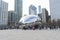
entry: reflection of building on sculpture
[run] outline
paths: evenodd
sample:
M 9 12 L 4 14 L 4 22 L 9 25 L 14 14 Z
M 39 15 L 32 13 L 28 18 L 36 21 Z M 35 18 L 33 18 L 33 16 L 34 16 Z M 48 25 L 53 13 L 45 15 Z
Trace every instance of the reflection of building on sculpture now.
M 28 15 L 30 16 L 25 16 L 21 18 L 19 22 L 23 23 L 23 24 L 27 23 L 31 23 L 36 21 L 41 20 L 38 16 L 34 15 Z
M 20 28 L 26 27 L 30 27 L 34 25 L 40 25 L 41 24 L 41 20 L 38 16 L 34 15 L 30 15 L 28 16 L 22 17 L 20 21 L 18 22 L 23 24 L 19 26 L 21 27 Z M 27 20 L 28 20 L 28 21 L 27 22 Z
M 41 22 L 38 21 L 36 22 L 24 24 L 20 24 L 19 28 L 23 29 L 23 27 L 28 27 L 26 28 L 31 27 L 34 25 L 38 25 L 40 26 L 41 24 Z M 37 26 L 37 27 L 38 27 L 39 26 Z

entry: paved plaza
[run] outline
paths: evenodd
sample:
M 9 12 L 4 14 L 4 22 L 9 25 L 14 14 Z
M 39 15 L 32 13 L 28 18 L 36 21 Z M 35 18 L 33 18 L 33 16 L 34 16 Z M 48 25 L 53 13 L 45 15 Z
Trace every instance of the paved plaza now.
M 0 30 L 0 40 L 60 40 L 60 30 L 19 30 L 13 29 L 15 30 Z

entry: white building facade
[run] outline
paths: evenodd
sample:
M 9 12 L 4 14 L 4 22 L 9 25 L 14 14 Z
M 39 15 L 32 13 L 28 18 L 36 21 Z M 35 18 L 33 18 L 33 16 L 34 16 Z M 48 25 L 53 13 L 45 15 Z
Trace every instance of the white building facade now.
M 5 25 L 9 24 L 8 23 L 8 3 L 4 2 L 5 1 L 0 1 L 0 9 L 1 7 L 0 12 L 1 10 L 0 15 L 0 26 Z
M 60 0 L 50 0 L 50 8 L 51 18 L 57 20 L 55 19 L 60 19 Z

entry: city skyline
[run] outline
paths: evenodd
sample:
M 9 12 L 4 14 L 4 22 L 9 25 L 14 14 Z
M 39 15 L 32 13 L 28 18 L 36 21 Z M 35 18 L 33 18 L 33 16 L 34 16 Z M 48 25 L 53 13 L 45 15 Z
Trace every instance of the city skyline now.
M 59 3 L 60 3 L 60 1 L 59 0 L 9 0 L 7 1 L 7 0 L 0 0 L 0 29 L 21 29 L 22 26 L 22 29 L 25 29 L 25 26 L 26 26 L 26 29 L 28 27 L 29 30 L 31 26 L 34 31 L 35 29 L 33 29 L 33 26 L 34 28 L 38 27 L 39 29 L 40 27 L 42 28 L 43 25 L 43 28 L 46 28 L 47 29 L 47 28 L 50 28 L 51 29 L 51 28 L 54 28 L 57 27 L 60 28 L 60 25 L 59 24 L 60 24 L 60 11 L 59 10 L 60 10 L 59 6 L 60 7 Z M 36 19 L 36 17 L 40 19 Z M 30 22 L 32 25 L 30 25 Z M 29 24 L 29 25 L 26 25 L 26 24 Z M 38 25 L 36 26 L 37 23 Z M 29 16 L 31 16 L 30 18 Z M 37 20 L 35 21 L 35 19 Z M 32 17 L 32 16 L 34 16 Z M 24 18 L 24 17 L 26 17 Z M 25 18 L 27 18 L 25 19 Z M 24 23 L 24 22 L 26 22 Z M 21 20 L 21 21 L 20 20 Z M 25 20 L 25 21 L 24 21 Z M 32 23 L 33 23 L 33 24 Z M 40 24 L 39 24 L 40 23 Z M 38 26 L 39 26 L 39 27 Z M 49 26 L 49 27 L 48 27 Z
M 41 8 L 46 8 L 47 9 L 50 15 L 50 7 L 49 7 L 49 0 L 23 0 L 23 4 L 24 6 L 23 6 L 23 12 L 25 12 L 27 14 L 28 13 L 28 8 L 27 8 L 31 4 L 35 5 L 37 7 L 38 5 L 41 5 Z M 2 0 L 8 3 L 9 5 L 8 11 L 10 11 L 10 10 L 14 10 L 14 0 Z M 27 10 L 25 10 L 26 8 Z M 38 12 L 38 9 L 37 9 Z M 28 4 L 26 5 L 26 4 Z M 26 6 L 28 6 L 26 7 Z

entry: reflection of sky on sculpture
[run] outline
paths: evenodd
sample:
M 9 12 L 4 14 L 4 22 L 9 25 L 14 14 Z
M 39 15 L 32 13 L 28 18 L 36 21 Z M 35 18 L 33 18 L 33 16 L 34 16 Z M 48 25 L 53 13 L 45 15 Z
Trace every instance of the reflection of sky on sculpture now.
M 31 17 L 29 18 L 23 22 L 31 22 L 33 20 L 34 21 L 35 20 L 36 22 L 36 17 Z
M 39 5 L 41 5 L 42 8 L 46 8 L 50 13 L 49 4 L 49 0 L 23 0 L 24 4 L 23 2 L 23 13 L 28 15 L 29 10 L 28 9 L 29 5 L 32 4 L 36 6 L 37 7 Z M 14 0 L 3 0 L 7 2 L 8 2 L 9 6 L 8 10 L 14 10 Z
M 25 21 L 23 22 L 29 23 L 37 21 L 36 20 L 36 18 L 32 18 L 34 19 L 28 19 Z
M 34 22 L 38 20 L 42 20 L 36 15 L 31 15 L 23 17 L 22 17 L 20 21 L 18 22 L 25 23 L 30 23 Z

